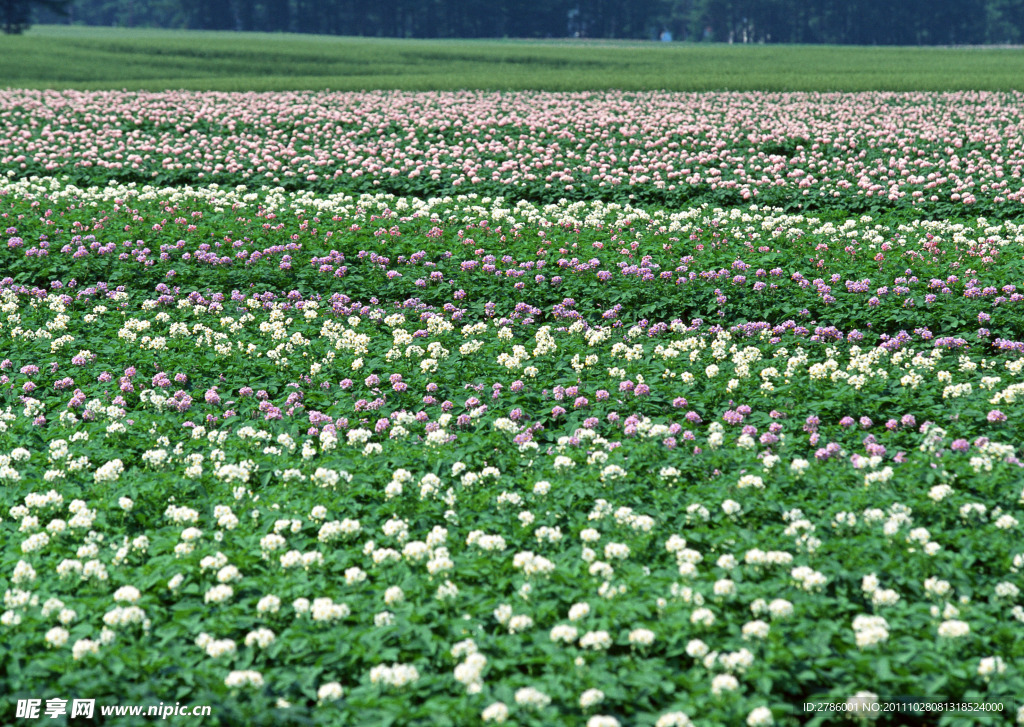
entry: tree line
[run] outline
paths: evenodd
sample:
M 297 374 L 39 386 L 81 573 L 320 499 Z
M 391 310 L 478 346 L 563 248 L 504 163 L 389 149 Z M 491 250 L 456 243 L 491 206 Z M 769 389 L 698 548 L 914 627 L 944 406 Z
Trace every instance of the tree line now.
M 1020 43 L 1024 40 L 1024 0 L 764 0 L 0 0 L 0 11 L 6 32 L 20 32 L 33 21 L 107 26 L 306 33 L 407 38 L 623 38 L 745 43 L 794 43 L 876 45 L 950 45 Z

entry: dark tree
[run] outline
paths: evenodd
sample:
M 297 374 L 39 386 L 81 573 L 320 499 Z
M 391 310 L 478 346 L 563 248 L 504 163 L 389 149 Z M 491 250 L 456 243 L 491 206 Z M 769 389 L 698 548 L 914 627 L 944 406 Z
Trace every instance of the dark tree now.
M 76 24 L 309 33 L 340 35 L 428 38 L 477 37 L 539 38 L 577 36 L 585 38 L 656 38 L 666 29 L 678 40 L 744 43 L 810 43 L 866 45 L 923 45 L 1013 43 L 1024 42 L 1024 0 L 753 0 L 72 0 L 0 0 L 0 21 L 7 33 L 18 33 L 32 22 L 59 22 L 57 12 L 66 16 L 70 5 Z
M 72 0 L 0 0 L 0 20 L 3 24 L 4 32 L 8 34 L 19 34 L 28 28 L 31 23 L 32 6 L 37 6 L 51 11 L 61 15 L 67 15 L 67 8 Z

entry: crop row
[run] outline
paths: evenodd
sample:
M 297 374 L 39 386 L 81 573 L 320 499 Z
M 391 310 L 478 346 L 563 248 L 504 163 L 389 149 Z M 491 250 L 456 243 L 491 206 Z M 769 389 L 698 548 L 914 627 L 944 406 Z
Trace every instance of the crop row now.
M 154 93 L 0 90 L 0 170 L 19 175 L 68 175 L 74 183 L 104 185 L 110 180 L 182 185 L 204 182 L 256 185 L 266 183 L 321 192 L 386 192 L 424 197 L 470 191 L 546 202 L 595 199 L 672 206 L 704 202 L 725 206 L 751 202 L 797 209 L 834 209 L 858 213 L 895 207 L 936 216 L 974 212 L 1011 219 L 1024 198 L 1021 101 L 1018 93 L 702 94 L 652 93 L 402 93 L 396 92 L 249 94 L 169 92 Z
M 19 698 L 80 695 L 124 702 L 215 704 L 222 723 L 345 724 L 350 722 L 688 725 L 797 724 L 808 700 L 861 704 L 912 694 L 927 702 L 989 702 L 1005 710 L 977 715 L 979 723 L 1003 723 L 1024 686 L 1020 629 L 1021 419 L 1024 379 L 1019 293 L 1020 231 L 1010 222 L 882 224 L 870 217 L 836 223 L 764 209 L 649 212 L 611 204 L 513 205 L 476 196 L 420 201 L 387 196 L 327 197 L 269 189 L 76 188 L 50 179 L 7 184 L 0 196 L 0 339 L 0 587 L 5 591 L 0 627 L 9 654 L 0 715 Z
M 7 222 L 0 258 L 16 283 L 48 286 L 54 281 L 195 289 L 237 287 L 239 273 L 250 286 L 273 296 L 290 290 L 307 297 L 335 289 L 354 299 L 409 300 L 456 315 L 501 313 L 521 318 L 630 324 L 643 320 L 702 319 L 719 324 L 744 325 L 753 333 L 766 323 L 776 337 L 785 329 L 873 344 L 892 338 L 942 341 L 954 346 L 1017 348 L 1024 331 L 1021 311 L 1024 229 L 1013 222 L 991 223 L 983 218 L 965 223 L 917 221 L 893 224 L 866 217 L 836 223 L 759 207 L 727 211 L 703 207 L 673 214 L 598 203 L 539 206 L 474 196 L 421 200 L 379 195 L 321 197 L 275 189 L 250 192 L 212 187 L 179 191 L 128 185 L 85 190 L 50 179 L 10 185 L 0 196 Z

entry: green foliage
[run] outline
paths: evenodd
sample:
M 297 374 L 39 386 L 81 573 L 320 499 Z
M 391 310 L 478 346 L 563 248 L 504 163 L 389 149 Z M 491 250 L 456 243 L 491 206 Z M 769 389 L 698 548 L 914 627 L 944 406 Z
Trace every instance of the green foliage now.
M 986 703 L 1001 710 L 970 715 L 979 724 L 1006 724 L 1022 688 L 1020 500 L 1024 362 L 1021 346 L 997 348 L 977 328 L 980 312 L 997 335 L 1024 337 L 1020 304 L 1008 288 L 1021 278 L 1017 226 L 975 223 L 919 225 L 894 213 L 885 226 L 900 230 L 899 262 L 880 267 L 870 247 L 885 239 L 876 219 L 850 218 L 856 254 L 816 248 L 839 234 L 819 220 L 748 209 L 679 217 L 591 204 L 578 232 L 561 209 L 487 207 L 476 197 L 427 202 L 383 196 L 312 203 L 309 196 L 203 188 L 193 192 L 8 183 L 0 267 L 14 273 L 0 284 L 0 590 L 4 590 L 0 718 L 11 721 L 17 699 L 83 696 L 104 705 L 213 705 L 210 725 L 466 725 L 500 700 L 520 725 L 579 725 L 597 714 L 648 727 L 672 711 L 720 727 L 742 724 L 764 706 L 778 725 L 827 724 L 835 713 L 804 711 L 804 703 L 841 704 L 867 690 L 887 705 L 875 725 L 935 724 L 919 703 Z M 267 255 L 252 263 L 201 255 L 271 212 L 281 226 L 229 250 Z M 615 271 L 620 259 L 673 270 L 686 284 L 558 265 L 573 253 Z M 484 656 L 478 692 L 458 669 L 473 648 Z M 388 685 L 378 669 L 398 663 L 417 670 L 405 686 Z M 734 280 L 736 259 L 781 273 Z M 100 253 L 99 239 L 120 239 L 127 224 L 139 242 Z M 929 325 L 887 348 L 882 333 Z M 866 615 L 885 619 L 865 636 L 853 627 Z M 909 254 L 943 239 L 934 259 Z M 964 711 L 941 714 L 941 724 L 963 724 Z M 823 328 L 860 326 L 863 338 Z M 868 293 L 842 285 L 873 278 Z M 627 231 L 636 248 L 609 242 Z M 805 268 L 808 245 L 823 263 Z M 942 301 L 924 310 L 928 289 Z M 753 291 L 755 279 L 780 286 Z
M 3 39 L 0 85 L 39 88 L 253 91 L 398 89 L 405 90 L 453 90 L 457 89 L 578 91 L 610 89 L 629 90 L 913 91 L 992 90 L 1022 89 L 1024 55 L 1014 50 L 997 49 L 886 48 L 656 44 L 619 41 L 457 41 L 397 40 L 276 34 L 159 31 L 47 26 L 39 27 L 22 37 Z

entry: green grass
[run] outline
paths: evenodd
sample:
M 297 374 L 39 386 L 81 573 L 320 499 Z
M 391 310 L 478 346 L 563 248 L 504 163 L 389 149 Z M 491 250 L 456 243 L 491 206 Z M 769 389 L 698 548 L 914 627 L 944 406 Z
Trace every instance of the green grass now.
M 1024 89 L 1024 50 L 1004 48 L 885 48 L 809 46 L 664 44 L 632 41 L 402 40 L 299 35 L 37 26 L 23 36 L 0 36 L 0 87 L 155 90 L 175 89 L 245 91 L 402 89 L 407 90 L 449 90 L 453 89 L 574 91 L 614 89 L 630 90 L 911 91 L 1002 90 Z

